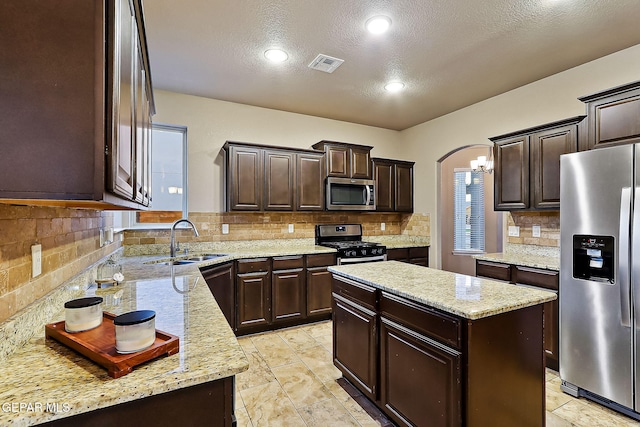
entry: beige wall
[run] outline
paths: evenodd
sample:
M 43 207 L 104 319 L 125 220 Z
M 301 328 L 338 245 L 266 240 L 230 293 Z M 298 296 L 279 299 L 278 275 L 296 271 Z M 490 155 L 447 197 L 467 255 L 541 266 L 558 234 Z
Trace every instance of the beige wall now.
M 269 109 L 162 91 L 155 91 L 157 113 L 153 122 L 188 126 L 189 158 L 189 212 L 224 212 L 223 193 L 223 161 L 219 151 L 227 140 L 300 148 L 311 148 L 312 144 L 324 139 L 373 146 L 372 156 L 405 160 L 398 146 L 399 132 L 391 130 Z
M 471 160 L 475 159 L 479 156 L 488 154 L 486 146 L 475 146 L 456 151 L 441 162 L 440 171 L 440 191 L 442 203 L 440 207 L 440 214 L 442 218 L 440 232 L 433 235 L 431 241 L 437 240 L 441 248 L 441 268 L 448 271 L 475 276 L 475 259 L 469 254 L 453 254 L 454 246 L 454 177 L 454 169 L 459 168 L 469 168 Z M 493 183 L 494 174 L 484 174 L 485 207 L 485 251 L 491 253 L 502 252 L 502 214 L 493 211 Z
M 437 161 L 449 152 L 459 147 L 477 144 L 489 144 L 488 138 L 497 135 L 586 113 L 585 106 L 577 97 L 640 79 L 640 44 L 627 49 L 538 81 L 411 128 L 401 132 L 401 152 L 403 157 L 416 161 L 415 175 L 416 181 L 415 207 L 417 212 L 431 213 L 432 233 L 439 227 L 437 189 Z M 437 246 L 437 241 L 432 240 L 432 255 L 437 256 L 440 250 Z M 436 265 L 436 260 L 432 259 L 431 265 Z

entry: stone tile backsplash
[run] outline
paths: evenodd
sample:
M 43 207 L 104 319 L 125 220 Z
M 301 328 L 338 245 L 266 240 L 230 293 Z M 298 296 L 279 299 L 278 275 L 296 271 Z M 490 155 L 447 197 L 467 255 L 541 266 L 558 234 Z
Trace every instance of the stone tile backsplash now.
M 404 235 L 430 237 L 430 214 L 372 213 L 311 212 L 300 213 L 282 212 L 265 212 L 253 213 L 231 212 L 218 213 L 208 212 L 193 212 L 188 215 L 198 229 L 201 237 L 195 238 L 191 230 L 182 230 L 178 232 L 180 242 L 198 242 L 279 239 L 306 238 L 314 238 L 316 224 L 354 223 L 363 225 L 363 235 L 368 236 L 393 235 Z M 166 244 L 168 249 L 170 238 L 169 230 L 126 230 L 124 237 L 124 245 Z M 222 234 L 222 224 L 229 224 L 229 234 Z M 294 233 L 288 233 L 288 224 L 294 224 Z M 385 223 L 385 230 L 381 231 L 381 223 Z
M 520 226 L 520 237 L 507 236 L 507 243 L 512 244 L 518 244 L 555 247 L 560 247 L 560 217 L 559 212 L 521 212 L 511 211 L 507 217 L 507 226 Z M 533 237 L 532 232 L 533 225 L 539 225 L 541 229 L 540 237 Z
M 99 235 L 100 227 L 113 227 L 113 217 L 111 213 L 91 210 L 45 207 L 0 205 L 0 322 L 7 319 L 99 260 L 118 249 L 121 245 L 118 239 L 113 243 L 100 248 Z M 35 278 L 31 278 L 31 246 L 37 243 L 42 244 L 42 274 Z

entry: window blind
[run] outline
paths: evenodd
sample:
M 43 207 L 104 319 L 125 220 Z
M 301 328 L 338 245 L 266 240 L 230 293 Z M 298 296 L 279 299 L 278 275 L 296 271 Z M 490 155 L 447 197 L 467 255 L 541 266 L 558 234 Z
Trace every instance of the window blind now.
M 474 172 L 469 169 L 454 169 L 454 251 L 485 251 L 484 185 L 484 172 Z

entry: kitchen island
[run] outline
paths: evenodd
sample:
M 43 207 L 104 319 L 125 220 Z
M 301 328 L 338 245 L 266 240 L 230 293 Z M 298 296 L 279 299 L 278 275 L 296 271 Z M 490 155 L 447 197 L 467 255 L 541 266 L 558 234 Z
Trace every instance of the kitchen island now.
M 334 362 L 344 376 L 399 425 L 460 426 L 543 426 L 545 422 L 545 374 L 543 344 L 543 304 L 556 298 L 554 293 L 518 287 L 503 283 L 397 262 L 386 262 L 330 267 L 333 277 Z
M 39 308 L 23 315 L 41 320 L 15 319 L 2 326 L 5 333 L 23 333 L 24 325 L 32 322 L 35 333 L 32 339 L 3 357 L 0 372 L 0 425 L 23 426 L 44 423 L 55 425 L 198 425 L 231 426 L 233 421 L 234 395 L 234 376 L 248 369 L 248 360 L 196 266 L 173 267 L 159 264 L 143 264 L 148 257 L 122 258 L 125 282 L 119 286 L 99 288 L 94 284 L 88 285 L 90 277 L 81 275 L 75 280 L 57 289 L 40 302 Z M 85 296 L 100 296 L 104 298 L 103 309 L 116 315 L 133 310 L 148 309 L 156 311 L 156 328 L 179 337 L 179 354 L 158 358 L 134 368 L 132 372 L 116 380 L 107 375 L 107 370 L 55 341 L 44 338 L 44 324 L 64 320 L 63 301 Z

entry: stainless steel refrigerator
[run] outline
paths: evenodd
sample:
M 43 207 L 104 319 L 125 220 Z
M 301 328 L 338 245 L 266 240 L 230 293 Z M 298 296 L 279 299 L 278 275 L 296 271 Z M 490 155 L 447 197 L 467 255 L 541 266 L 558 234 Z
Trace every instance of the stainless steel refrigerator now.
M 577 396 L 583 396 L 638 418 L 640 409 L 640 286 L 640 169 L 640 145 L 623 145 L 561 156 L 561 200 L 560 223 L 561 252 L 560 275 L 560 372 L 563 391 Z

